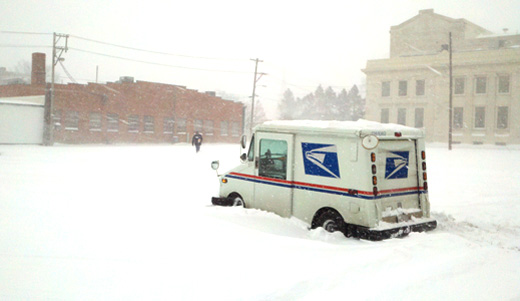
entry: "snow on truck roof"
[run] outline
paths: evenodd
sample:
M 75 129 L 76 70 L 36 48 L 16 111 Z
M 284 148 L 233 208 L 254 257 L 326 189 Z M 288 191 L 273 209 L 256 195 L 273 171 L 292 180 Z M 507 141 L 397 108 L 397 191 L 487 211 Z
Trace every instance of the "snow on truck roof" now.
M 328 134 L 354 136 L 359 136 L 374 135 L 381 138 L 395 138 L 395 132 L 401 133 L 402 137 L 407 138 L 418 138 L 424 136 L 424 132 L 420 129 L 394 124 L 384 124 L 377 122 L 365 120 L 361 120 L 355 121 L 331 121 L 309 120 L 284 120 L 268 121 L 255 127 L 255 131 L 265 131 L 272 132 L 274 131 L 292 133 L 306 133 L 310 132 Z

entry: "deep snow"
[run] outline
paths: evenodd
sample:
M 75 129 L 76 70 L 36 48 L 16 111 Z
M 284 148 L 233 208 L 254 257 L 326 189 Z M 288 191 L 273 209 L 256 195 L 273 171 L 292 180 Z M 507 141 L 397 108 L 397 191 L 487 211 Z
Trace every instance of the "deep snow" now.
M 66 299 L 275 300 L 380 299 L 492 300 L 520 298 L 520 193 L 518 187 L 520 176 L 520 147 L 456 146 L 451 152 L 439 144 L 426 146 L 432 215 L 440 222 L 437 230 L 427 233 L 413 233 L 406 238 L 374 242 L 346 238 L 339 233 L 329 234 L 320 229 L 309 231 L 306 224 L 294 218 L 286 219 L 258 210 L 210 206 L 210 198 L 218 192 L 218 182 L 209 162 L 220 158 L 222 172 L 238 163 L 239 150 L 237 145 L 204 145 L 198 154 L 187 144 L 174 145 L 106 146 L 0 146 L 0 299 Z

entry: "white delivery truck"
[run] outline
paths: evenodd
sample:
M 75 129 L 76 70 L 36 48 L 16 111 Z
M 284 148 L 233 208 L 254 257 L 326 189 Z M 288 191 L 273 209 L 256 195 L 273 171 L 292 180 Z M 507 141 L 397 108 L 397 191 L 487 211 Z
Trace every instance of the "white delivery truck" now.
M 435 229 L 438 223 L 430 217 L 424 138 L 422 130 L 393 124 L 383 124 L 362 120 L 356 122 L 346 121 L 271 121 L 255 127 L 248 152 L 241 155 L 242 164 L 220 176 L 220 196 L 211 198 L 214 205 L 232 206 L 237 205 L 269 211 L 284 217 L 295 217 L 306 222 L 313 228 L 322 227 L 329 232 L 342 231 L 347 237 L 351 236 L 373 240 L 378 240 L 406 235 L 411 231 L 426 231 Z M 218 169 L 219 161 L 213 161 L 212 168 Z M 242 138 L 242 148 L 246 148 L 246 141 Z

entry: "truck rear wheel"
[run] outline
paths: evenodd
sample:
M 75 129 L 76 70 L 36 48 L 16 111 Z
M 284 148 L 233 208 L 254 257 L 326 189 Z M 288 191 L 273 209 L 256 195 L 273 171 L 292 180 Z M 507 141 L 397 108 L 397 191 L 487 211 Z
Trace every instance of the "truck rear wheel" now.
M 315 217 L 312 223 L 312 228 L 314 229 L 319 227 L 323 227 L 327 232 L 333 232 L 340 231 L 344 233 L 345 225 L 344 221 L 340 214 L 336 211 L 332 209 L 326 209 L 320 213 L 317 217 Z

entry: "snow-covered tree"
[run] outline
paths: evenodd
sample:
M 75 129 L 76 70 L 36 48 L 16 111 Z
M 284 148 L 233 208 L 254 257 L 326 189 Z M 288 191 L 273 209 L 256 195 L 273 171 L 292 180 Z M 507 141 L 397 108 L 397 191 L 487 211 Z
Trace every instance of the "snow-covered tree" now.
M 351 120 L 355 121 L 363 117 L 365 113 L 365 99 L 362 98 L 359 93 L 359 90 L 355 84 L 351 89 L 348 94 L 350 109 Z
M 296 105 L 296 101 L 294 97 L 294 95 L 290 89 L 288 89 L 284 92 L 283 97 L 278 106 L 279 114 L 280 119 L 289 120 L 293 120 L 296 115 L 295 113 Z

